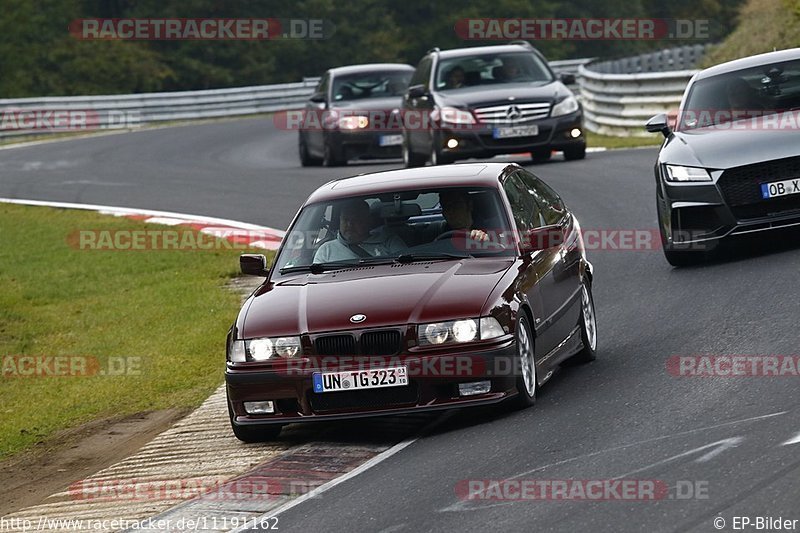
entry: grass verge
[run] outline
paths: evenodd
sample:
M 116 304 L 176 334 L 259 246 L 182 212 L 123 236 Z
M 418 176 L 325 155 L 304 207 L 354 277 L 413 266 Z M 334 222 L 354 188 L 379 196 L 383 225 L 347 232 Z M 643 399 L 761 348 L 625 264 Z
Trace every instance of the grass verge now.
M 168 228 L 90 212 L 0 204 L 0 327 L 0 356 L 3 360 L 0 381 L 0 460 L 52 438 L 56 432 L 96 419 L 169 408 L 182 408 L 198 406 L 221 382 L 224 360 L 224 338 L 240 306 L 240 296 L 224 287 L 237 273 L 239 250 L 222 245 L 212 250 L 157 250 L 135 251 L 81 250 L 69 236 L 79 230 L 161 230 Z M 58 361 L 68 366 L 74 375 L 53 376 Z M 23 361 L 22 356 L 43 357 L 41 369 Z M 33 369 L 33 375 L 20 375 Z
M 663 140 L 663 136 L 659 134 L 653 134 L 647 137 L 617 137 L 598 134 L 588 131 L 585 132 L 587 143 L 587 147 L 605 147 L 611 149 L 616 149 L 642 147 L 650 146 L 655 147 L 660 146 Z

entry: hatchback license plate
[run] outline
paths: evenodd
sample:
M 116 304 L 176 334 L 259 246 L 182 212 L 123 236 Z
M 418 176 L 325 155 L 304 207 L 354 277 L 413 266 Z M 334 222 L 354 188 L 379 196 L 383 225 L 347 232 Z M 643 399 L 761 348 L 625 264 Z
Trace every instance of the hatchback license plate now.
M 312 374 L 313 388 L 315 393 L 333 392 L 340 391 L 370 389 L 408 385 L 408 371 L 406 366 L 398 366 L 400 367 L 380 368 L 365 370 L 321 373 Z
M 379 138 L 379 146 L 383 147 L 386 146 L 394 146 L 401 145 L 403 141 L 402 135 L 381 135 Z

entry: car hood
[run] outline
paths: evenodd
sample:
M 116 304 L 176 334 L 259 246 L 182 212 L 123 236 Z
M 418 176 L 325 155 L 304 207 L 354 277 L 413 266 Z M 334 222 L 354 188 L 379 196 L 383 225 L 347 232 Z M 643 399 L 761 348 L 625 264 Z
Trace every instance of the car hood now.
M 254 294 L 246 311 L 240 338 L 289 335 L 429 322 L 453 318 L 477 317 L 494 287 L 513 263 L 513 257 L 456 261 L 425 262 L 401 265 L 376 265 L 323 273 L 318 275 L 304 274 L 282 281 L 265 285 Z M 366 320 L 357 325 L 350 322 L 350 317 L 357 314 L 366 314 Z
M 344 111 L 358 111 L 362 110 L 369 111 L 391 111 L 400 108 L 402 103 L 402 96 L 383 98 L 370 98 L 355 100 L 351 100 L 335 102 L 332 106 L 333 109 Z
M 692 131 L 675 132 L 661 150 L 660 161 L 665 163 L 703 167 L 713 169 L 724 169 L 771 160 L 797 156 L 800 143 L 800 133 L 796 130 L 725 130 L 704 128 Z
M 560 82 L 556 81 L 542 85 L 535 85 L 528 83 L 505 84 L 496 86 L 478 86 L 467 88 L 440 92 L 439 96 L 442 104 L 458 107 L 481 107 L 489 105 L 496 105 L 509 104 L 514 101 L 525 102 L 530 100 L 545 101 L 557 101 L 573 93 Z

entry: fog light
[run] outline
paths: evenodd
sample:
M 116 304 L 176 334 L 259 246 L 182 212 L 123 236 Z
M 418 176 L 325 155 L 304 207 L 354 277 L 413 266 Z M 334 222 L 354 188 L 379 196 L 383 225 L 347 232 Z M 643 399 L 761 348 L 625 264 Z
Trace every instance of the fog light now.
M 573 128 L 570 133 L 570 134 L 572 138 L 576 138 L 580 137 L 582 132 L 581 131 L 579 128 Z
M 260 414 L 272 414 L 275 412 L 273 402 L 271 401 L 257 401 L 253 402 L 244 402 L 245 411 L 249 414 L 259 415 Z
M 461 383 L 458 385 L 459 391 L 460 396 L 468 396 L 488 393 L 491 389 L 491 381 L 478 381 L 480 382 Z
M 459 143 L 457 139 L 452 139 L 452 138 L 447 141 L 447 147 L 451 149 L 455 149 L 458 145 Z

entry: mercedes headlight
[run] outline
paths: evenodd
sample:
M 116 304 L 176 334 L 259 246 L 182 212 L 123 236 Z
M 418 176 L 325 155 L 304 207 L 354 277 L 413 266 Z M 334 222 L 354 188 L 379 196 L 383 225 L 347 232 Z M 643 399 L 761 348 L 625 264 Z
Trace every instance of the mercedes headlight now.
M 476 122 L 475 118 L 471 112 L 451 107 L 444 107 L 439 110 L 439 117 L 442 122 L 452 124 L 475 124 Z
M 673 165 L 666 165 L 666 169 L 667 181 L 680 182 L 707 181 L 712 181 L 712 178 L 706 169 L 698 167 L 692 167 Z
M 551 113 L 552 118 L 553 117 L 565 115 L 576 112 L 579 108 L 578 100 L 573 96 L 569 96 L 553 106 Z

